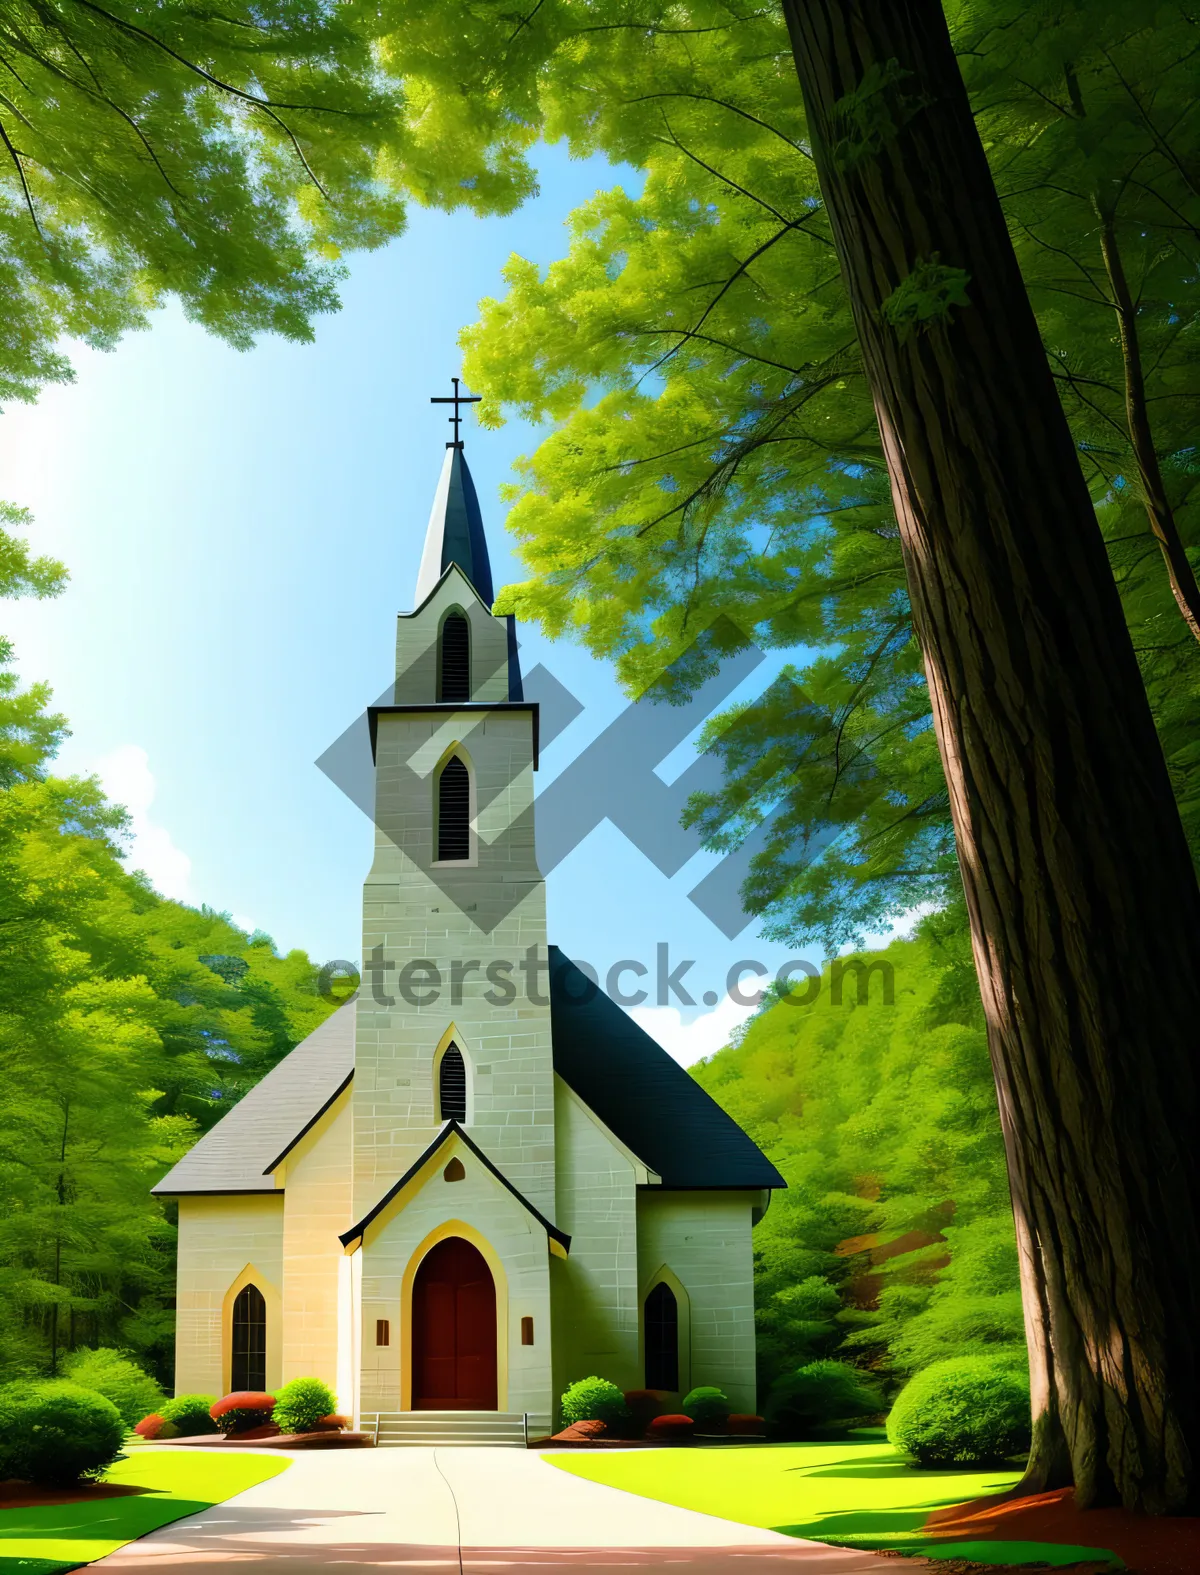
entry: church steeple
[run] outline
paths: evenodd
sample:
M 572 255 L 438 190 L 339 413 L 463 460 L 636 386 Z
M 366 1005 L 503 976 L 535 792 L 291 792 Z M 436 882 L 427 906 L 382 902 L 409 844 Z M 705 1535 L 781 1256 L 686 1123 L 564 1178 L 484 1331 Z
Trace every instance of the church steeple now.
M 457 563 L 489 610 L 494 600 L 492 577 L 481 513 L 475 487 L 460 443 L 448 446 L 430 517 L 417 581 L 415 605 L 420 607 L 451 563 Z
M 416 606 L 421 606 L 452 562 L 457 564 L 490 610 L 494 596 L 488 552 L 477 494 L 465 457 L 460 436 L 461 405 L 478 402 L 481 396 L 461 395 L 458 377 L 453 377 L 453 396 L 433 396 L 429 402 L 453 404 L 453 414 L 449 419 L 454 429 L 454 440 L 446 445 L 446 455 L 430 518 L 416 588 Z

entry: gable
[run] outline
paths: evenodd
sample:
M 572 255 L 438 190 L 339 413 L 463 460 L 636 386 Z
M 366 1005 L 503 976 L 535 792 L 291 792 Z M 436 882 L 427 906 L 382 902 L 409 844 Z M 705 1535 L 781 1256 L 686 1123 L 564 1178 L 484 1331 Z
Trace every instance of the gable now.
M 339 1237 L 346 1250 L 356 1250 L 369 1227 L 402 1208 L 412 1193 L 420 1190 L 443 1165 L 457 1145 L 479 1162 L 483 1170 L 546 1232 L 552 1251 L 556 1248 L 565 1257 L 570 1245 L 570 1237 L 549 1221 L 513 1184 L 470 1137 L 456 1119 L 447 1120 L 427 1148 L 384 1194 L 362 1219 Z
M 196 1194 L 273 1192 L 277 1190 L 275 1178 L 269 1173 L 336 1100 L 352 1078 L 354 1062 L 355 1008 L 349 1001 L 304 1039 L 183 1156 L 152 1190 L 158 1197 Z
M 746 1133 L 677 1062 L 554 946 L 550 946 L 550 989 L 554 1068 L 564 1081 L 626 1147 L 660 1177 L 663 1188 L 740 1190 L 786 1187 L 783 1177 Z

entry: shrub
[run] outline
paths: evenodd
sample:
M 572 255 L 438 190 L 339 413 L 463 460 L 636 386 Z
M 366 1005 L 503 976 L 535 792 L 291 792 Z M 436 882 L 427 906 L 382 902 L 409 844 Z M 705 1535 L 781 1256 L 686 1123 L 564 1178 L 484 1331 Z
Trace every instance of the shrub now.
M 771 1392 L 765 1411 L 766 1430 L 769 1437 L 779 1440 L 800 1440 L 843 1433 L 883 1409 L 877 1386 L 855 1367 L 832 1360 L 823 1360 L 809 1364 L 778 1380 Z
M 113 1348 L 77 1349 L 67 1357 L 63 1364 L 63 1376 L 74 1383 L 103 1395 L 114 1404 L 128 1427 L 132 1427 L 141 1418 L 158 1410 L 165 1398 L 160 1385 L 125 1354 Z
M 622 1391 L 609 1381 L 593 1376 L 572 1383 L 563 1395 L 561 1403 L 563 1422 L 567 1425 L 584 1420 L 601 1420 L 611 1427 L 628 1422 L 630 1416 Z
M 159 1414 L 177 1430 L 177 1436 L 187 1437 L 215 1433 L 218 1429 L 210 1413 L 214 1400 L 213 1395 L 185 1394 L 168 1400 L 158 1407 Z
M 712 1386 L 703 1386 L 692 1389 L 682 1402 L 681 1410 L 695 1421 L 698 1430 L 710 1432 L 723 1430 L 727 1422 L 731 1409 L 728 1399 L 720 1389 Z
M 127 1430 L 117 1407 L 102 1395 L 66 1380 L 20 1381 L 0 1388 L 0 1475 L 47 1486 L 66 1486 L 85 1478 L 94 1477 L 118 1457 Z
M 969 1465 L 996 1466 L 1029 1448 L 1031 1435 L 1029 1383 L 1026 1373 L 1005 1358 L 973 1356 L 939 1361 L 919 1372 L 901 1392 L 887 1421 L 889 1441 L 923 1467 Z
M 275 1404 L 275 1397 L 264 1392 L 238 1391 L 229 1394 L 216 1401 L 210 1408 L 210 1415 L 220 1431 L 227 1435 L 259 1428 L 271 1422 Z
M 160 1413 L 151 1413 L 140 1420 L 134 1427 L 134 1432 L 146 1441 L 171 1438 L 178 1436 L 178 1430 L 174 1424 L 167 1422 Z
M 652 1420 L 647 1431 L 647 1437 L 654 1440 L 679 1442 L 691 1438 L 696 1430 L 692 1417 L 680 1414 L 669 1414 L 657 1417 Z
M 335 1412 L 337 1403 L 336 1396 L 328 1386 L 317 1378 L 296 1378 L 283 1385 L 276 1393 L 273 1420 L 283 1433 L 302 1433 L 312 1431 L 318 1422 Z
M 629 1414 L 631 1431 L 637 1436 L 644 1435 L 651 1421 L 656 1417 L 664 1413 L 667 1408 L 667 1395 L 663 1391 L 643 1389 L 624 1392 L 626 1408 Z

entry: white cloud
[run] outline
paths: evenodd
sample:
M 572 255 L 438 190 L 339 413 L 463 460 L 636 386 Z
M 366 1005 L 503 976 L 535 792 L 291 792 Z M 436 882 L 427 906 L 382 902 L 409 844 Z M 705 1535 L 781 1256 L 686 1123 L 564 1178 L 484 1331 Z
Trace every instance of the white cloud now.
M 93 768 L 109 798 L 129 811 L 131 839 L 125 856 L 130 867 L 144 871 L 157 891 L 170 898 L 193 904 L 198 900 L 191 886 L 192 863 L 189 856 L 175 845 L 169 832 L 151 818 L 150 810 L 157 788 L 145 748 L 135 745 L 124 745 L 98 760 Z
M 727 1046 L 734 1030 L 753 1014 L 755 1007 L 740 1005 L 727 995 L 715 1008 L 685 1021 L 680 1010 L 672 1006 L 647 1006 L 628 1008 L 629 1015 L 685 1068 Z

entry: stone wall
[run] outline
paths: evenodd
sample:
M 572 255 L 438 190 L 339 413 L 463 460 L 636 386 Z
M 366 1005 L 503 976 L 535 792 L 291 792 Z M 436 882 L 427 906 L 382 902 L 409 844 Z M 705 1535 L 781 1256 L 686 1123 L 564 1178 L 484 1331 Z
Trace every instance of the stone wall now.
M 361 1304 L 362 1356 L 361 1409 L 364 1414 L 408 1409 L 411 1399 L 410 1327 L 412 1284 L 419 1262 L 432 1246 L 447 1236 L 460 1235 L 480 1249 L 492 1268 L 498 1300 L 498 1408 L 548 1419 L 551 1406 L 551 1339 L 548 1238 L 544 1229 L 514 1195 L 459 1141 L 451 1138 L 369 1227 L 362 1245 Z M 446 1181 L 443 1174 L 452 1156 L 460 1160 L 467 1174 L 459 1181 Z M 376 1321 L 389 1320 L 390 1344 L 376 1345 Z M 521 1344 L 521 1321 L 528 1317 L 533 1321 L 533 1345 Z
M 554 1384 L 556 1400 L 571 1381 L 594 1374 L 627 1389 L 640 1387 L 636 1175 L 634 1161 L 560 1079 L 556 1078 L 556 1129 L 559 1147 L 556 1177 L 558 1223 L 572 1238 L 569 1258 L 551 1263 L 554 1304 Z
M 760 1202 L 759 1192 L 661 1191 L 650 1188 L 638 1194 L 638 1259 L 640 1306 L 664 1267 L 678 1280 L 687 1295 L 686 1330 L 680 1329 L 680 1389 L 713 1384 L 724 1390 L 736 1412 L 755 1412 L 755 1355 L 752 1208 Z
M 176 1364 L 176 1393 L 226 1394 L 230 1384 L 230 1307 L 235 1290 L 252 1278 L 267 1303 L 267 1386 L 274 1389 L 282 1380 L 283 1193 L 227 1196 L 182 1196 L 179 1201 Z

